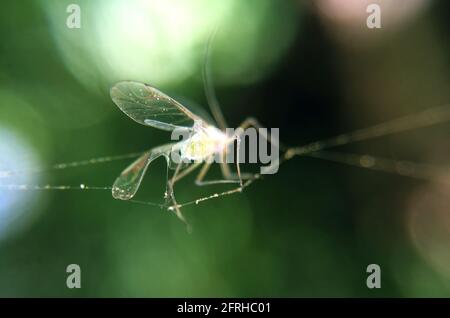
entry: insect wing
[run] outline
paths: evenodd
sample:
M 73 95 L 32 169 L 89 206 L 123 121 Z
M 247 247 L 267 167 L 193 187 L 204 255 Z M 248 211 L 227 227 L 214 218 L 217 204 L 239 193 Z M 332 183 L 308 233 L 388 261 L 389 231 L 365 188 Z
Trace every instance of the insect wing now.
M 192 127 L 195 121 L 201 121 L 201 118 L 173 99 L 156 89 L 144 83 L 129 81 L 124 81 L 116 84 L 111 88 L 110 95 L 115 104 L 127 115 L 138 123 L 160 129 L 170 131 L 180 127 Z
M 165 157 L 168 164 L 169 164 L 169 157 L 173 144 L 169 144 L 154 148 L 146 152 L 122 172 L 121 174 L 115 181 L 112 188 L 112 194 L 115 199 L 128 200 L 132 198 L 136 193 L 142 181 L 144 175 L 150 163 L 157 158 L 161 156 Z

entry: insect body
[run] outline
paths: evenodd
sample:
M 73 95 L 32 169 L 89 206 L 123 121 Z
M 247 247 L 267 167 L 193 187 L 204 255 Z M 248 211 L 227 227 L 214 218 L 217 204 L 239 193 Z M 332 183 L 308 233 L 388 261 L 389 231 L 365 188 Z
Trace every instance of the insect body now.
M 224 152 L 229 144 L 234 141 L 234 138 L 228 137 L 225 133 L 213 126 L 204 127 L 201 123 L 194 125 L 194 134 L 182 143 L 180 151 L 181 152 L 181 156 L 189 160 L 198 161 L 203 161 L 215 154 Z
M 243 184 L 242 179 L 253 179 L 256 175 L 240 174 L 239 159 L 236 163 L 237 174 L 232 174 L 226 163 L 221 162 L 221 168 L 224 179 L 208 181 L 203 181 L 214 156 L 225 156 L 228 145 L 239 139 L 239 132 L 229 136 L 224 131 L 218 128 L 210 121 L 194 113 L 173 99 L 156 89 L 146 84 L 130 81 L 116 83 L 111 89 L 111 97 L 115 104 L 127 115 L 135 121 L 141 124 L 168 131 L 178 130 L 189 134 L 189 138 L 181 141 L 156 147 L 146 152 L 127 168 L 121 174 L 116 180 L 112 188 L 112 194 L 115 199 L 129 200 L 136 194 L 145 173 L 150 163 L 158 157 L 165 157 L 168 167 L 176 170 L 167 183 L 166 197 L 169 210 L 174 211 L 180 219 L 184 220 L 176 202 L 173 190 L 175 182 L 187 175 L 202 164 L 204 164 L 197 177 L 196 184 L 201 185 L 220 183 L 239 183 L 237 190 L 242 190 Z M 248 119 L 239 127 L 244 129 L 250 126 L 256 126 L 257 122 L 252 119 Z M 178 151 L 180 155 L 180 161 L 174 160 L 173 153 Z

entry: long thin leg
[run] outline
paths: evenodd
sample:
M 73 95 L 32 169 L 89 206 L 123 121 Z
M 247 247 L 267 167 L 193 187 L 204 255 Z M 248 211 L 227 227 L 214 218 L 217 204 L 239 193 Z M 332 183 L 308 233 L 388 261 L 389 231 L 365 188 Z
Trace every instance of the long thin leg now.
M 173 175 L 169 181 L 168 181 L 173 189 L 174 184 L 183 178 L 188 175 L 201 165 L 201 162 L 196 162 L 184 170 L 180 172 L 181 167 L 181 163 L 178 165 Z
M 203 181 L 206 175 L 210 168 L 211 164 L 211 162 L 205 162 L 205 163 L 199 173 L 195 181 L 196 185 L 201 186 L 216 184 L 234 183 L 238 183 L 238 181 L 234 180 L 221 179 L 217 180 L 213 180 Z
M 252 117 L 248 117 L 248 118 L 244 120 L 238 128 L 244 130 L 250 127 L 254 127 L 257 128 L 258 134 L 264 138 L 268 142 L 275 146 L 277 151 L 281 148 L 285 149 L 285 146 L 281 146 L 279 142 L 273 143 L 271 139 L 265 130 L 261 130 L 263 127 L 258 120 Z M 229 168 L 227 163 L 222 163 L 221 165 L 222 169 L 222 173 L 225 179 L 235 180 L 239 179 L 240 180 L 246 180 L 254 178 L 259 176 L 259 174 L 245 173 L 241 173 L 239 163 L 239 158 L 237 161 L 237 174 L 231 172 Z M 238 143 L 238 155 L 239 151 L 239 140 Z
M 189 224 L 186 220 L 181 212 L 176 200 L 174 192 L 174 184 L 182 178 L 186 176 L 200 166 L 200 163 L 195 163 L 191 166 L 184 170 L 180 173 L 182 163 L 179 163 L 177 166 L 173 175 L 167 183 L 166 199 L 170 198 L 172 205 L 168 207 L 169 211 L 173 211 L 177 216 L 181 220 L 186 224 L 188 232 L 190 232 L 191 228 Z
M 259 175 L 244 182 L 237 187 L 233 189 L 203 197 L 187 202 L 180 204 L 174 203 L 175 205 L 170 208 L 179 210 L 181 208 L 188 205 L 197 204 L 212 199 L 237 193 L 242 192 L 242 190 L 250 185 L 257 179 Z M 200 186 L 203 185 L 208 185 L 222 183 L 235 183 L 240 181 L 234 180 L 219 180 L 203 181 L 204 178 L 209 170 L 211 163 L 207 161 L 202 168 L 199 173 L 196 179 L 196 184 Z
M 168 180 L 167 185 L 166 198 L 170 198 L 171 205 L 168 207 L 169 211 L 173 211 L 177 216 L 181 220 L 185 223 L 189 232 L 191 231 L 191 227 L 182 214 L 180 209 L 183 205 L 178 204 L 175 197 L 174 192 L 174 184 L 182 178 L 186 176 L 200 166 L 201 163 L 195 163 L 191 166 L 184 170 L 180 172 L 181 167 L 181 163 L 178 164 L 174 173 L 172 177 Z M 235 183 L 238 181 L 230 180 L 220 180 L 202 181 L 209 170 L 211 163 L 210 161 L 206 161 L 199 173 L 196 179 L 196 185 L 208 185 L 220 183 Z M 242 191 L 243 185 L 239 186 L 241 187 L 227 191 L 222 195 L 227 195 L 233 193 Z M 203 200 L 205 198 L 200 198 Z
M 254 127 L 258 129 L 258 133 L 267 141 L 272 144 L 272 140 L 271 139 L 265 130 L 260 130 L 260 128 L 264 128 L 255 117 L 249 117 L 244 120 L 240 126 L 241 128 L 245 129 L 249 127 Z M 282 144 L 278 141 L 275 145 L 278 149 L 284 150 L 288 148 Z
M 179 171 L 181 167 L 181 163 L 180 162 L 177 166 L 173 175 L 167 182 L 167 188 L 165 196 L 167 200 L 169 198 L 173 205 L 169 208 L 170 211 L 174 211 L 178 218 L 187 224 L 186 220 L 177 206 L 176 197 L 175 199 L 174 190 L 174 184 Z M 175 206 L 175 209 L 171 209 L 172 206 Z
M 193 204 L 197 204 L 201 202 L 227 195 L 229 195 L 244 191 L 242 190 L 254 182 L 253 181 L 259 178 L 259 174 L 255 174 L 244 183 L 241 177 L 240 169 L 239 164 L 239 155 L 237 156 L 237 166 L 238 176 L 239 180 L 235 180 L 225 179 L 219 180 L 203 181 L 203 180 L 210 168 L 211 164 L 209 160 L 205 163 L 198 175 L 196 179 L 196 184 L 201 186 L 202 185 L 207 185 L 223 183 L 239 183 L 239 186 L 230 190 L 219 193 L 215 193 L 209 196 L 204 197 L 188 202 L 181 204 L 176 204 L 175 209 L 178 209 L 184 206 Z M 239 136 L 237 136 L 238 144 L 238 154 L 239 154 L 239 147 L 240 143 Z M 222 168 L 222 173 L 224 170 Z
M 241 188 L 240 186 L 236 188 L 226 191 L 218 193 L 211 194 L 211 195 L 199 198 L 198 199 L 182 203 L 177 205 L 178 208 L 181 208 L 185 206 L 196 204 L 213 199 L 215 199 L 224 196 L 230 195 L 241 192 L 244 189 L 251 185 L 256 179 L 251 179 L 246 181 L 245 181 Z
M 220 168 L 221 168 L 222 175 L 225 179 L 229 179 L 230 178 L 226 178 L 231 175 L 231 172 L 229 167 L 227 163 L 226 162 L 226 147 L 225 149 L 222 153 L 221 158 Z
M 199 167 L 200 167 L 201 163 L 202 162 L 196 162 L 184 170 L 179 173 L 174 177 L 172 178 L 174 183 L 178 181 L 188 175 L 193 171 Z

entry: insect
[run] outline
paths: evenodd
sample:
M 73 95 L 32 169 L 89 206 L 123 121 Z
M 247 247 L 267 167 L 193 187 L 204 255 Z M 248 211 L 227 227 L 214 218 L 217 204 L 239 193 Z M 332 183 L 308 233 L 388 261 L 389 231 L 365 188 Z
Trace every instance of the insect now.
M 227 124 L 216 97 L 209 65 L 210 59 L 211 46 L 218 29 L 217 26 L 206 41 L 202 75 L 206 98 L 214 120 L 205 112 L 200 113 L 201 108 L 194 112 L 152 86 L 140 82 L 128 81 L 119 82 L 112 87 L 110 91 L 111 99 L 122 111 L 137 123 L 166 131 L 183 130 L 189 132 L 189 139 L 175 143 L 170 143 L 152 148 L 144 153 L 121 173 L 112 186 L 112 194 L 114 198 L 122 200 L 129 200 L 135 196 L 148 167 L 152 161 L 162 156 L 166 159 L 167 167 L 174 170 L 172 176 L 167 179 L 165 197 L 166 201 L 165 206 L 190 228 L 180 210 L 181 205 L 177 203 L 174 193 L 174 187 L 175 183 L 198 168 L 202 166 L 195 180 L 198 186 L 217 184 L 237 184 L 237 187 L 219 194 L 213 194 L 211 197 L 216 197 L 240 192 L 254 180 L 258 178 L 260 174 L 241 173 L 238 156 L 236 162 L 236 172 L 232 172 L 225 160 L 227 150 L 236 140 L 239 154 L 240 136 L 245 129 L 250 127 L 261 128 L 261 124 L 253 117 L 248 118 L 242 122 L 237 131 L 231 135 L 226 134 Z M 213 159 L 217 157 L 222 158 L 220 165 L 223 179 L 217 180 L 205 180 Z M 178 150 L 181 156 L 180 162 L 176 163 L 170 155 Z M 258 133 L 265 139 L 270 142 L 268 135 L 258 129 Z M 196 203 L 210 198 L 205 197 L 194 201 Z M 183 164 L 185 160 L 189 161 L 193 164 Z
M 175 100 L 153 87 L 143 83 L 131 81 L 124 81 L 116 84 L 111 88 L 110 93 L 112 100 L 125 114 L 138 123 L 151 127 L 167 131 L 178 129 L 187 131 L 190 135 L 186 140 L 155 147 L 147 151 L 122 172 L 113 184 L 112 194 L 115 199 L 128 200 L 134 197 L 151 162 L 160 157 L 165 157 L 168 168 L 174 169 L 174 173 L 167 181 L 165 197 L 168 209 L 175 212 L 182 221 L 186 222 L 177 203 L 174 193 L 174 184 L 178 181 L 192 172 L 198 167 L 202 167 L 196 178 L 196 184 L 200 186 L 221 183 L 235 183 L 239 185 L 231 191 L 241 192 L 244 186 L 243 180 L 250 180 L 258 177 L 257 174 L 244 174 L 240 172 L 239 160 L 235 161 L 237 173 L 232 173 L 226 162 L 220 162 L 223 179 L 204 181 L 205 177 L 215 156 L 225 157 L 227 149 L 236 139 L 239 146 L 240 132 L 251 126 L 258 128 L 260 124 L 253 118 L 248 118 L 239 126 L 240 130 L 230 136 L 225 132 L 225 123 L 222 117 L 216 116 L 218 122 L 221 122 L 221 128 L 217 127 L 209 120 L 196 114 Z M 174 151 L 179 151 L 181 155 L 180 162 L 176 162 L 171 155 Z M 183 164 L 188 159 L 192 164 Z

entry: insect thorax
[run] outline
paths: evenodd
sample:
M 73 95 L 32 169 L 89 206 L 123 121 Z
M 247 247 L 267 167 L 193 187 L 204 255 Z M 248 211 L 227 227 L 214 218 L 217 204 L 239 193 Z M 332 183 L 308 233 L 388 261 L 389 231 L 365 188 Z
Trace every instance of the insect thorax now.
M 197 131 L 190 137 L 186 140 L 181 148 L 181 157 L 190 160 L 201 161 L 216 153 L 222 152 L 228 144 L 228 137 L 223 132 L 216 128 L 212 126 L 208 126 L 208 127 L 200 129 Z

